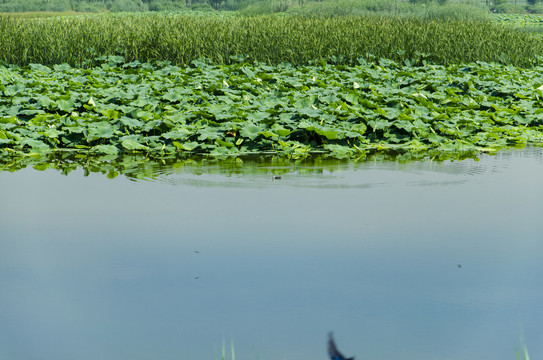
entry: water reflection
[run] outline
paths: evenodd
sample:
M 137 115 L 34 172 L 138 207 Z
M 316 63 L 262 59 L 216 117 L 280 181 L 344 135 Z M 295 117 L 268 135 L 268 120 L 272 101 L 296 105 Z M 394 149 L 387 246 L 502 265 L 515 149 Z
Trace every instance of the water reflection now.
M 480 153 L 475 151 L 465 152 L 409 152 L 379 151 L 379 152 L 363 152 L 356 161 L 338 160 L 322 154 L 309 155 L 299 158 L 259 155 L 236 157 L 204 156 L 185 156 L 181 154 L 172 154 L 154 158 L 141 154 L 129 154 L 98 156 L 81 154 L 65 153 L 50 153 L 39 156 L 6 158 L 0 159 L 0 171 L 6 171 L 13 172 L 30 167 L 42 171 L 49 169 L 55 169 L 65 175 L 80 169 L 84 171 L 85 176 L 95 173 L 100 173 L 110 178 L 114 178 L 120 175 L 125 175 L 132 179 L 139 179 L 152 180 L 162 176 L 178 172 L 189 172 L 194 175 L 209 174 L 234 175 L 246 175 L 265 174 L 278 177 L 295 169 L 297 173 L 309 175 L 320 174 L 323 170 L 331 171 L 344 168 L 349 164 L 384 162 L 396 162 L 401 163 L 421 161 L 430 161 L 441 162 L 451 160 L 477 159 Z
M 326 334 L 333 329 L 342 347 L 361 359 L 514 359 L 522 330 L 533 359 L 543 356 L 542 303 L 543 244 L 541 240 L 543 153 L 539 148 L 505 151 L 462 161 L 428 159 L 413 162 L 381 161 L 354 163 L 318 159 L 271 163 L 231 160 L 227 166 L 217 162 L 140 163 L 141 173 L 125 159 L 122 175 L 113 180 L 91 170 L 88 177 L 78 164 L 66 177 L 55 167 L 40 172 L 29 167 L 13 173 L 0 172 L 0 229 L 0 359 L 220 359 L 223 341 L 233 341 L 237 359 L 326 359 Z
M 278 158 L 274 164 L 265 159 L 233 159 L 213 165 L 205 165 L 191 160 L 171 166 L 159 166 L 150 178 L 128 172 L 126 176 L 137 181 L 155 181 L 178 185 L 213 187 L 248 187 L 291 186 L 307 188 L 368 188 L 389 186 L 400 183 L 404 183 L 409 186 L 446 186 L 464 183 L 473 179 L 474 177 L 501 173 L 513 157 L 528 157 L 536 159 L 542 155 L 538 148 L 529 148 L 520 152 L 516 151 L 501 152 L 498 156 L 482 154 L 475 157 L 456 159 L 423 158 L 415 161 L 399 162 L 393 157 L 370 161 L 352 162 L 333 159 L 311 158 L 293 162 Z M 352 176 L 352 172 L 364 172 L 362 177 Z M 402 172 L 401 179 L 394 175 L 398 172 Z M 478 162 L 481 157 L 487 160 L 483 163 Z

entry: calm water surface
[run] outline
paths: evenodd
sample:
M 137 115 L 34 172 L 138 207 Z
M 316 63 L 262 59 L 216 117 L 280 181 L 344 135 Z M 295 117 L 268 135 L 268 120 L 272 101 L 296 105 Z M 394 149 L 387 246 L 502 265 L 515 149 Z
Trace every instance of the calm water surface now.
M 480 161 L 399 163 L 393 162 L 339 163 L 332 168 L 317 165 L 262 166 L 257 172 L 213 166 L 164 168 L 151 180 L 136 180 L 121 176 L 113 180 L 96 173 L 84 178 L 82 170 L 65 177 L 55 170 L 39 171 L 27 169 L 14 173 L 0 172 L 0 360 L 219 359 L 224 341 L 228 352 L 233 342 L 236 359 L 288 360 L 326 359 L 326 333 L 333 329 L 341 351 L 358 359 L 423 360 L 516 359 L 515 350 L 520 348 L 523 335 L 532 359 L 543 359 L 543 152 L 539 149 L 502 151 L 496 156 L 482 155 Z M 281 179 L 272 181 L 272 175 L 281 173 Z

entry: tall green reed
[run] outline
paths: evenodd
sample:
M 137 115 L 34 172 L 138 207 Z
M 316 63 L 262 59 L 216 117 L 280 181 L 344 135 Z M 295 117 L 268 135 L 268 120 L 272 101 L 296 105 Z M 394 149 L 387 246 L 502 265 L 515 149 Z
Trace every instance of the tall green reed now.
M 234 56 L 245 55 L 251 60 L 273 63 L 288 62 L 295 64 L 305 64 L 322 60 L 351 65 L 357 63 L 357 59 L 367 55 L 399 61 L 407 59 L 424 59 L 441 64 L 478 61 L 506 63 L 519 66 L 530 66 L 543 52 L 543 38 L 485 21 L 450 21 L 409 18 L 365 16 L 309 17 L 265 15 L 248 17 L 240 16 L 196 16 L 156 13 L 144 14 L 101 15 L 36 19 L 17 19 L 0 15 L 0 61 L 10 64 L 25 65 L 31 63 L 50 64 L 67 63 L 77 66 L 90 65 L 96 57 L 107 55 L 121 55 L 128 61 L 138 60 L 143 62 L 165 60 L 180 65 L 186 65 L 199 58 L 205 57 L 214 62 L 228 64 Z
M 224 341 L 223 340 L 222 349 L 221 360 L 227 360 L 226 351 L 226 349 Z M 233 341 L 231 343 L 231 349 L 230 360 L 235 360 L 235 353 Z

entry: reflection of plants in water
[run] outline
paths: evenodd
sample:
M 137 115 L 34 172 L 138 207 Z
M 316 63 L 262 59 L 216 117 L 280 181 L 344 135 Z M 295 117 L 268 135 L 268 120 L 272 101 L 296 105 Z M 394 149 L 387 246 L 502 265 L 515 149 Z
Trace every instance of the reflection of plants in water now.
M 95 173 L 101 173 L 111 179 L 121 175 L 136 179 L 153 179 L 160 175 L 181 169 L 186 170 L 196 175 L 203 174 L 223 174 L 227 175 L 244 174 L 269 174 L 278 175 L 292 172 L 296 166 L 296 171 L 305 173 L 320 172 L 324 170 L 333 171 L 343 167 L 349 163 L 373 161 L 390 161 L 405 162 L 426 160 L 439 161 L 473 159 L 477 160 L 478 152 L 408 152 L 384 152 L 365 152 L 357 161 L 335 159 L 326 155 L 308 155 L 298 158 L 274 156 L 216 157 L 208 156 L 198 156 L 184 157 L 172 155 L 167 157 L 153 158 L 138 154 L 93 156 L 73 153 L 46 154 L 39 156 L 23 156 L 0 160 L 0 171 L 14 172 L 30 167 L 40 171 L 51 169 L 55 169 L 66 175 L 77 170 L 83 170 L 85 176 Z

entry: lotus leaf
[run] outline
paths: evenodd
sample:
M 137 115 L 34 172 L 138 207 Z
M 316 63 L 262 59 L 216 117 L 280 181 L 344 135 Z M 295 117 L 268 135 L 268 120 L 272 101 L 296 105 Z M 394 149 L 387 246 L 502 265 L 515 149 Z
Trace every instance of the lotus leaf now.
M 528 69 L 483 62 L 447 66 L 433 65 L 416 66 L 382 59 L 376 64 L 367 61 L 352 67 L 321 63 L 315 66 L 269 65 L 261 63 L 236 63 L 218 66 L 202 59 L 187 68 L 139 62 L 123 63 L 119 57 L 106 57 L 100 66 L 87 69 L 58 64 L 52 68 L 40 65 L 0 67 L 0 154 L 4 156 L 65 150 L 75 150 L 113 156 L 122 151 L 164 153 L 184 151 L 228 156 L 251 152 L 274 152 L 294 156 L 323 151 L 335 157 L 351 157 L 369 150 L 392 149 L 410 151 L 462 151 L 466 149 L 494 149 L 510 145 L 543 143 L 543 116 L 540 68 Z

